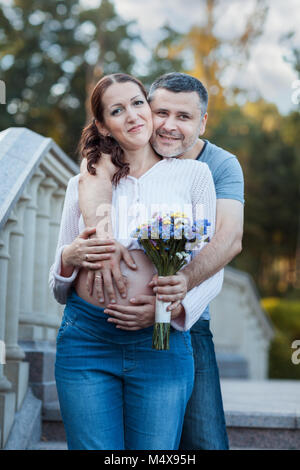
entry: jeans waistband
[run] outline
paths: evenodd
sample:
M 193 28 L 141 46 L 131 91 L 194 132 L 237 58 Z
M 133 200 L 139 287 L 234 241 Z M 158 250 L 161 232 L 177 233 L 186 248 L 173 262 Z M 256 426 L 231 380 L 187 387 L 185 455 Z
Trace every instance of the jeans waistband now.
M 78 327 L 106 340 L 126 344 L 143 340 L 153 336 L 153 326 L 133 331 L 117 329 L 113 323 L 106 321 L 110 316 L 104 313 L 104 308 L 93 305 L 83 299 L 77 295 L 74 289 L 73 289 L 68 297 L 64 314 L 70 321 Z M 176 331 L 172 327 L 170 332 Z

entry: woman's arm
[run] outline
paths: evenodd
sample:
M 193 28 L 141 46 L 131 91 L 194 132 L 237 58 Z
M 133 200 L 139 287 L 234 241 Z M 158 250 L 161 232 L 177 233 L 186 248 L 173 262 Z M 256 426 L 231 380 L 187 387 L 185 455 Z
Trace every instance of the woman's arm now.
M 54 262 L 50 269 L 49 278 L 49 286 L 54 295 L 54 296 L 59 303 L 65 304 L 70 288 L 78 273 L 79 269 L 69 269 L 69 272 L 63 272 L 64 266 L 62 266 L 62 253 L 65 247 L 67 246 L 79 235 L 78 224 L 80 213 L 78 202 L 77 188 L 79 175 L 76 175 L 70 179 L 67 187 L 61 221 L 58 240 Z M 62 276 L 62 274 L 69 274 L 69 276 Z
M 98 239 L 89 239 L 90 235 L 95 232 L 95 228 L 86 228 L 80 235 L 78 225 L 80 214 L 78 202 L 78 175 L 70 179 L 67 187 L 60 227 L 59 234 L 54 263 L 50 268 L 49 279 L 49 286 L 55 297 L 59 303 L 65 304 L 71 287 L 73 282 L 76 278 L 80 268 L 82 267 L 90 269 L 99 269 L 101 265 L 96 263 L 104 259 L 108 259 L 110 255 L 106 252 L 108 247 L 110 251 L 114 249 L 111 246 L 101 247 Z M 88 262 L 85 256 L 88 255 Z

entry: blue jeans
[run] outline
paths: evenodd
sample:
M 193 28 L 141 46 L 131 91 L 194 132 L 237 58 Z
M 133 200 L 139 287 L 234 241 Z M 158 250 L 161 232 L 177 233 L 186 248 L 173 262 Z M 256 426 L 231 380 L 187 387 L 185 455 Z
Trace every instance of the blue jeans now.
M 228 450 L 229 447 L 220 386 L 219 374 L 215 354 L 214 346 L 208 320 L 199 320 L 191 329 L 192 346 L 194 351 L 195 371 L 195 375 L 194 388 L 186 409 L 181 440 L 179 450 Z
M 73 290 L 68 299 L 61 325 L 56 340 L 57 347 L 55 369 L 55 376 L 61 412 L 69 449 L 112 450 L 178 450 L 186 406 L 192 392 L 194 379 L 194 364 L 190 333 L 177 331 L 171 328 L 170 337 L 170 351 L 157 351 L 152 348 L 152 337 L 153 327 L 132 331 L 119 330 L 111 323 L 107 322 L 108 315 L 104 314 L 102 309 L 82 300 Z

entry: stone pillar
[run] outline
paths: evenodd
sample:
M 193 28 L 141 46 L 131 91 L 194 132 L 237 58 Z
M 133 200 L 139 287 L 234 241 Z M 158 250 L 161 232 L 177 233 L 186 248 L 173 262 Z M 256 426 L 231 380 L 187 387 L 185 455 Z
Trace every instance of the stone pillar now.
M 24 234 L 23 229 L 23 222 L 25 209 L 29 197 L 21 196 L 13 212 L 10 217 L 11 220 L 15 220 L 16 224 L 12 228 L 10 234 L 9 252 L 10 256 L 8 267 L 7 286 L 6 309 L 5 341 L 6 343 L 6 358 L 7 362 L 4 366 L 4 372 L 7 377 L 12 383 L 12 388 L 16 395 L 16 411 L 20 408 L 26 393 L 28 385 L 29 364 L 21 361 L 25 358 L 24 352 L 18 344 L 18 330 L 21 284 L 22 261 L 23 239 Z
M 38 209 L 36 223 L 35 265 L 34 278 L 34 287 L 33 306 L 34 312 L 46 316 L 48 311 L 47 303 L 48 301 L 48 279 L 49 273 L 48 264 L 48 260 L 50 229 L 49 223 L 50 221 L 50 208 L 52 193 L 57 189 L 57 185 L 53 179 L 45 175 L 45 177 L 40 184 L 38 192 Z M 43 339 L 47 339 L 47 328 L 43 326 Z
M 16 396 L 12 389 L 12 384 L 6 377 L 4 374 L 4 362 L 0 364 L 0 448 L 3 448 L 13 424 L 16 404 Z M 0 287 L 0 340 L 5 343 L 5 324 L 6 302 L 7 276 L 8 262 L 10 258 L 8 250 L 9 240 L 9 234 L 11 226 L 14 222 L 8 221 L 1 232 L 0 247 L 0 280 L 1 278 Z
M 4 229 L 1 233 L 0 246 L 0 280 L 1 278 L 0 287 L 0 341 L 5 343 L 5 323 L 6 301 L 7 279 L 7 274 L 8 262 L 10 258 L 8 250 L 10 224 L 14 222 L 8 221 Z M 0 361 L 0 391 L 7 391 L 12 389 L 12 385 L 7 379 L 4 375 L 3 370 L 3 365 L 6 361 L 6 356 L 3 362 Z
M 13 425 L 15 416 L 16 400 L 16 396 L 14 392 L 10 392 L 0 392 L 0 449 L 3 448 L 9 436 L 10 431 Z
M 38 206 L 37 205 L 37 192 L 39 183 L 44 177 L 44 173 L 38 169 L 32 177 L 26 188 L 29 199 L 29 201 L 25 211 L 24 220 L 24 244 L 22 264 L 21 292 L 20 311 L 21 314 L 28 314 L 32 315 L 33 309 L 34 274 L 35 245 L 36 241 L 35 237 L 36 233 L 36 215 Z M 42 328 L 35 325 L 21 324 L 19 326 L 19 339 L 24 340 L 34 340 L 42 338 Z

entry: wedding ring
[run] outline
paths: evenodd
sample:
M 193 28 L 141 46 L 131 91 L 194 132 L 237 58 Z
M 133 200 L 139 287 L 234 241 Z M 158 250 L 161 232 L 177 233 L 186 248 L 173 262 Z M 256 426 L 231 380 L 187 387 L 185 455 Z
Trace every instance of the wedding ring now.
M 95 279 L 102 279 L 102 276 L 101 275 L 97 275 L 96 277 L 95 275 Z
M 85 257 L 86 261 L 88 261 L 88 254 L 86 254 Z

